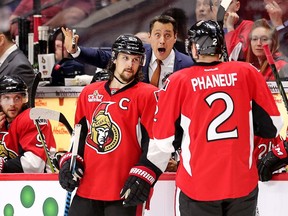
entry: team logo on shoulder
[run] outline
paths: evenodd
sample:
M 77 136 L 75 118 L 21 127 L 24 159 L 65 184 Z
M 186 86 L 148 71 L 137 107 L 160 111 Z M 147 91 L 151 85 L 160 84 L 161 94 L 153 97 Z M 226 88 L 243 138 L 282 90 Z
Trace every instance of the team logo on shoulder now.
M 118 126 L 113 120 L 110 115 L 108 111 L 108 107 L 113 103 L 110 102 L 100 103 L 99 105 L 96 109 L 93 115 L 92 120 L 90 132 L 88 134 L 87 139 L 86 141 L 88 145 L 94 149 L 99 153 L 103 154 L 108 153 L 115 150 L 119 145 L 120 141 L 120 130 Z
M 103 98 L 103 95 L 99 94 L 98 90 L 95 90 L 93 93 L 93 94 L 88 95 L 88 102 L 101 102 Z
M 8 148 L 7 148 L 5 140 L 5 138 L 8 134 L 8 132 L 0 132 L 0 157 L 4 158 L 4 160 L 16 158 L 17 156 L 17 154 L 13 151 Z

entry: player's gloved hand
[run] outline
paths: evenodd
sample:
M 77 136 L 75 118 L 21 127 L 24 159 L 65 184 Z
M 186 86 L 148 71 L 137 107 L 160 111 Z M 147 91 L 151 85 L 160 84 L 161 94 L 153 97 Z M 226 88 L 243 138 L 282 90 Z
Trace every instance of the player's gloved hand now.
M 130 171 L 128 179 L 127 179 L 123 188 L 120 193 L 120 198 L 124 198 L 123 205 L 126 206 L 133 206 L 144 203 L 149 197 L 153 185 L 156 180 L 156 174 L 150 169 L 144 166 L 134 166 Z
M 80 180 L 83 176 L 84 170 L 84 161 L 82 157 L 78 155 L 77 154 L 75 168 L 73 175 L 72 172 L 70 169 L 70 165 L 72 156 L 72 153 L 68 152 L 62 156 L 59 163 L 60 170 L 59 175 L 59 182 L 62 187 L 63 188 L 70 192 L 72 192 L 75 188 L 79 186 Z
M 0 173 L 2 173 L 4 168 L 5 161 L 4 158 L 0 157 Z
M 55 153 L 53 159 L 52 157 L 52 162 L 58 171 L 60 168 L 59 167 L 59 163 L 62 156 L 66 153 L 68 152 L 66 151 L 60 151 Z
M 282 141 L 278 144 L 269 152 L 261 159 L 258 165 L 258 172 L 260 180 L 261 181 L 269 181 L 272 177 L 273 172 L 279 169 L 285 165 L 288 161 L 288 154 L 287 156 L 288 148 L 288 144 L 286 141 Z

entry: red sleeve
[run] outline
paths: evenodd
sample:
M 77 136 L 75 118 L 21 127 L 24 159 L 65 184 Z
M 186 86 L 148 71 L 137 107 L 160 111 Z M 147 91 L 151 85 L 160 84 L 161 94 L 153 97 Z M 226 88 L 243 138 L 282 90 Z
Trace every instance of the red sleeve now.
M 36 155 L 40 157 L 45 161 L 46 159 L 46 155 L 40 138 L 39 137 L 37 129 L 34 123 L 30 118 L 29 115 L 29 110 L 31 109 L 28 109 L 23 112 L 19 118 L 17 118 L 13 121 L 17 120 L 16 125 L 17 136 L 12 136 L 12 142 L 15 143 L 19 144 L 23 150 L 23 152 L 31 151 L 32 152 Z M 45 139 L 45 141 L 49 149 L 52 147 L 56 148 L 56 144 L 52 131 L 51 124 L 45 120 L 40 122 L 40 127 L 42 132 Z M 9 137 L 10 135 L 11 131 L 10 133 L 9 131 Z
M 251 30 L 253 23 L 252 21 L 248 20 L 243 20 L 240 25 L 236 27 L 236 29 L 225 34 L 225 40 L 228 53 L 229 54 L 230 54 L 236 45 L 240 42 L 242 42 L 242 51 L 246 54 L 248 48 L 249 38 L 249 34 Z M 246 56 L 245 54 L 244 56 Z

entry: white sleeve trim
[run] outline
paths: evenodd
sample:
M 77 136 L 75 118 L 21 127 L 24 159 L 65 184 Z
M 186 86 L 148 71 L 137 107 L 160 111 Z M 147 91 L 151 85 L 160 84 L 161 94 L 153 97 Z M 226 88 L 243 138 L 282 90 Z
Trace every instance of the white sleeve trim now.
M 281 130 L 284 125 L 283 118 L 280 116 L 271 116 L 272 121 L 277 130 L 277 134 L 276 133 L 275 137 L 279 135 L 278 134 L 279 134 Z
M 27 153 L 26 151 L 22 157 L 20 157 L 20 160 L 24 173 L 43 173 L 44 171 L 45 165 L 45 161 L 44 161 L 39 157 L 33 153 L 29 151 Z
M 172 143 L 174 140 L 174 136 L 168 138 L 159 140 L 155 139 L 154 140 L 150 140 L 149 145 L 148 153 L 147 157 L 149 161 L 150 161 L 158 167 L 163 172 L 164 172 L 171 157 L 171 153 L 175 151 L 174 147 L 173 147 Z

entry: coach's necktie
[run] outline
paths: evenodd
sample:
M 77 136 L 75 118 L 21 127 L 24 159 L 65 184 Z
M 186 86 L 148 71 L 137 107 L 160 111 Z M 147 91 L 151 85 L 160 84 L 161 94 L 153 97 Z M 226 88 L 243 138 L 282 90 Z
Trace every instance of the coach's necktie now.
M 157 66 L 153 74 L 152 73 L 151 84 L 153 85 L 157 87 L 158 87 L 160 74 L 161 72 L 161 65 L 162 61 L 158 59 L 156 59 L 157 65 Z

